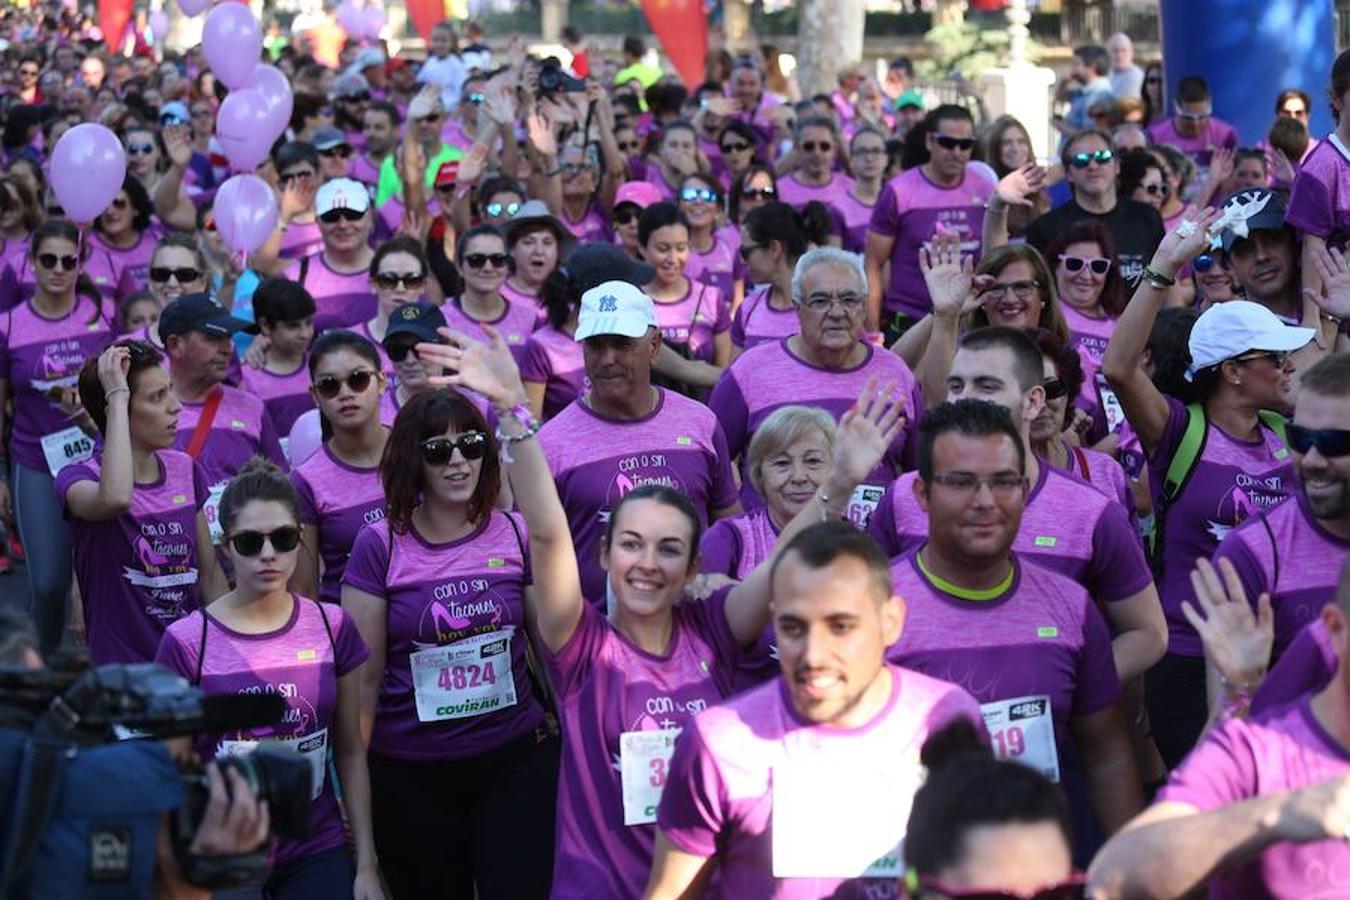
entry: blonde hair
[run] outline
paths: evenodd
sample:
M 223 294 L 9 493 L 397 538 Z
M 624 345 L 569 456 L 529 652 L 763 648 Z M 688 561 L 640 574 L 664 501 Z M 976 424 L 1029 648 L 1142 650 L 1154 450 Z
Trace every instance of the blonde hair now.
M 834 419 L 825 409 L 790 404 L 776 410 L 764 420 L 756 430 L 746 451 L 747 471 L 752 485 L 758 493 L 762 493 L 761 467 L 766 460 L 784 451 L 793 444 L 807 435 L 814 429 L 822 433 L 830 450 L 833 450 L 837 427 Z

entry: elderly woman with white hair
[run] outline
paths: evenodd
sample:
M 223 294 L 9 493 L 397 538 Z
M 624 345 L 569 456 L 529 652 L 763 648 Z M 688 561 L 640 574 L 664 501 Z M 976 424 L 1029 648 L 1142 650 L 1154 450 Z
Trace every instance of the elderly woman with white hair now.
M 823 409 L 836 419 L 846 411 L 870 377 L 894 385 L 905 398 L 907 422 L 884 457 L 848 504 L 850 520 L 864 526 L 881 495 L 881 488 L 902 472 L 911 434 L 922 411 L 922 398 L 917 379 L 902 359 L 864 341 L 867 283 L 862 257 L 836 248 L 823 246 L 807 252 L 797 261 L 792 280 L 792 298 L 798 317 L 799 333 L 776 341 L 765 342 L 746 351 L 729 366 L 714 389 L 709 402 L 726 435 L 730 454 L 742 461 L 742 502 L 747 510 L 765 505 L 749 474 L 747 450 L 753 435 L 770 415 L 783 406 L 797 404 Z

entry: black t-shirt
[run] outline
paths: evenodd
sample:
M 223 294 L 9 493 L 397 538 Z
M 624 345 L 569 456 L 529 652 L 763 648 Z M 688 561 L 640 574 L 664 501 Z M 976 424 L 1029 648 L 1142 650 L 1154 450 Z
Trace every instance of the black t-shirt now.
M 1121 275 L 1130 289 L 1137 287 L 1144 268 L 1149 262 L 1165 234 L 1162 220 L 1157 210 L 1146 204 L 1128 199 L 1120 199 L 1109 213 L 1100 215 L 1087 212 L 1073 200 L 1046 213 L 1032 222 L 1027 230 L 1026 241 L 1043 253 L 1054 239 L 1072 225 L 1082 220 L 1095 219 L 1104 223 L 1111 232 L 1116 244 Z

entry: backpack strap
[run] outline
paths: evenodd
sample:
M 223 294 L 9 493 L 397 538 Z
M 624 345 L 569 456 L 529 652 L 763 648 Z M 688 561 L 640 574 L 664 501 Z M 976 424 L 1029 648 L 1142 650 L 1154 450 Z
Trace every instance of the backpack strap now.
M 192 684 L 196 686 L 200 686 L 202 681 L 204 665 L 204 659 L 207 641 L 208 626 L 208 622 L 204 606 L 200 610 L 202 618 L 202 626 L 199 645 L 199 651 L 196 669 L 195 677 Z
M 330 647 L 333 652 L 335 664 L 336 664 L 336 645 L 334 635 L 322 601 L 312 600 L 319 612 L 327 635 L 330 642 Z
M 312 254 L 307 254 L 302 256 L 299 262 L 300 265 L 297 283 L 304 287 L 310 266 Z
M 1082 448 L 1076 445 L 1071 445 L 1069 449 L 1076 460 L 1080 469 L 1084 481 L 1091 483 L 1091 476 L 1087 458 L 1085 453 Z
M 1158 500 L 1154 509 L 1152 532 L 1147 538 L 1148 548 L 1156 574 L 1161 575 L 1161 549 L 1166 510 L 1179 496 L 1203 452 L 1207 437 L 1208 423 L 1203 406 L 1199 403 L 1193 403 L 1186 406 L 1187 420 L 1183 432 L 1165 473 Z

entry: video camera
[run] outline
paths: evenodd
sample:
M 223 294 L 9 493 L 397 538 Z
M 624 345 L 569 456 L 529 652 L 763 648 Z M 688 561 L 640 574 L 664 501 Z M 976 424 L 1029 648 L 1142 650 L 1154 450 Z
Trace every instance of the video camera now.
M 583 92 L 587 89 L 585 82 L 563 72 L 560 61 L 556 58 L 551 57 L 544 60 L 538 73 L 537 86 L 537 92 L 542 97 L 564 92 Z
M 286 706 L 276 695 L 209 695 L 163 667 L 151 664 L 108 665 L 92 669 L 85 658 L 74 654 L 59 658 L 49 669 L 0 669 L 0 728 L 9 730 L 11 749 L 19 733 L 27 732 L 12 810 L 0 809 L 11 824 L 0 858 L 0 895 L 10 896 L 5 878 L 15 879 L 52 822 L 63 773 L 79 763 L 80 750 L 110 749 L 129 738 L 156 739 L 236 731 L 280 722 Z M 267 802 L 275 835 L 293 839 L 307 837 L 310 819 L 311 764 L 289 748 L 263 743 L 253 753 L 220 759 L 220 768 L 236 770 L 260 799 Z M 255 853 L 231 857 L 197 857 L 189 851 L 209 798 L 204 769 L 198 764 L 178 767 L 185 802 L 169 817 L 173 848 L 187 880 L 202 887 L 223 888 L 255 883 L 267 868 L 267 845 Z M 146 797 L 146 809 L 156 809 L 163 798 Z

